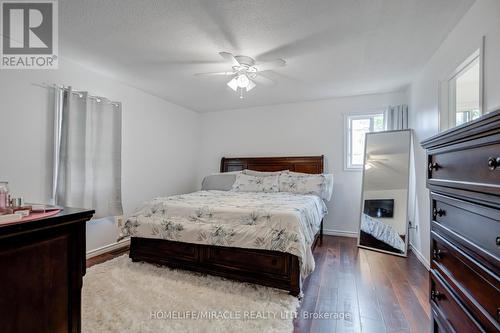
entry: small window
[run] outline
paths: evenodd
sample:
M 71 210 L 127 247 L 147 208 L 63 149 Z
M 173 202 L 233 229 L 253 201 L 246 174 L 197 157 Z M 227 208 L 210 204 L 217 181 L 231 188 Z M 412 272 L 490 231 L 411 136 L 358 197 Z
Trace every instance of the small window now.
M 345 139 L 346 143 L 345 152 L 345 170 L 362 170 L 364 159 L 364 149 L 366 133 L 371 132 L 383 131 L 385 128 L 385 124 L 384 113 L 374 113 L 376 114 L 360 115 L 350 115 L 346 117 Z
M 480 50 L 477 50 L 457 68 L 448 83 L 449 91 L 449 117 L 449 127 L 457 126 L 471 121 L 480 117 L 482 113 L 482 86 L 481 63 Z
M 464 56 L 461 63 L 439 81 L 439 130 L 442 131 L 470 122 L 480 117 L 485 112 L 484 103 L 484 51 L 486 39 L 484 35 L 477 43 L 477 49 L 467 57 Z

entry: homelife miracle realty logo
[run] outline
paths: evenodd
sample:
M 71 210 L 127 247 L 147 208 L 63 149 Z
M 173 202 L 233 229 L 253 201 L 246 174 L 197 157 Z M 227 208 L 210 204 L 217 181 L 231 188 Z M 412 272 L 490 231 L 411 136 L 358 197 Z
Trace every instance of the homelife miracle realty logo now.
M 58 21 L 57 0 L 35 0 L 23 1 L 1 0 L 0 5 L 1 33 L 0 54 L 1 58 L 0 65 L 0 69 L 58 69 Z

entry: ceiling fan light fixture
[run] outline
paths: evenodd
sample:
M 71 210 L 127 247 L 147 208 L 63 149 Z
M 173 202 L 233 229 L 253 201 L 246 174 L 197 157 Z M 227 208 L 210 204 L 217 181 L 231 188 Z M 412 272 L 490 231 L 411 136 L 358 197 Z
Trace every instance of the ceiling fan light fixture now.
M 236 92 L 238 89 L 238 82 L 236 77 L 234 77 L 234 78 L 230 80 L 227 84 L 230 88 Z
M 241 74 L 237 76 L 237 83 L 238 87 L 243 88 L 247 88 L 250 83 L 250 80 L 246 74 Z

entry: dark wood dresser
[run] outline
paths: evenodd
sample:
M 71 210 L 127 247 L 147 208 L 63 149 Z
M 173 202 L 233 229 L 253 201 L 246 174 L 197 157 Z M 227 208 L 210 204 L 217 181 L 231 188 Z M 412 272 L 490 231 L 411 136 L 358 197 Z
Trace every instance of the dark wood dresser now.
M 427 186 L 430 190 L 431 210 L 431 248 L 430 299 L 432 311 L 434 332 L 500 332 L 500 282 L 499 278 L 500 256 L 500 110 L 489 114 L 473 122 L 443 132 L 422 142 L 422 146 L 427 150 Z
M 22 222 L 8 225 L 0 224 L 0 331 L 5 333 L 16 332 L 22 333 L 47 332 L 53 333 L 60 332 L 80 332 L 80 318 L 82 278 L 85 273 L 85 222 L 91 218 L 94 211 L 66 208 L 55 216 L 28 222 Z

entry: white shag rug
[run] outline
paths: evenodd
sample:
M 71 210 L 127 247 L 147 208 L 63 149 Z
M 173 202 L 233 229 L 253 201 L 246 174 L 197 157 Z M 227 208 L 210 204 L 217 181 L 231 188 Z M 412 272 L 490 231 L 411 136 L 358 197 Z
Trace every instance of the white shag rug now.
M 236 282 L 216 277 L 144 263 L 132 262 L 126 254 L 106 262 L 89 268 L 84 279 L 82 295 L 82 333 L 99 332 L 224 332 L 293 332 L 293 316 L 299 304 L 298 300 L 284 291 L 246 283 Z

